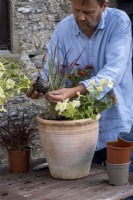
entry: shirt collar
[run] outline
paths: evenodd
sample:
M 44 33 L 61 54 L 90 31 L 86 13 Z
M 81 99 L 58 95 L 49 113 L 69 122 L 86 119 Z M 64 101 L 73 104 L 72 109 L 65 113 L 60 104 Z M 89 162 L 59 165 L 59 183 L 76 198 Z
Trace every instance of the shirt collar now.
M 97 30 L 100 29 L 104 29 L 105 25 L 105 23 L 107 15 L 107 9 L 105 9 L 105 10 L 102 14 L 102 16 L 97 28 Z

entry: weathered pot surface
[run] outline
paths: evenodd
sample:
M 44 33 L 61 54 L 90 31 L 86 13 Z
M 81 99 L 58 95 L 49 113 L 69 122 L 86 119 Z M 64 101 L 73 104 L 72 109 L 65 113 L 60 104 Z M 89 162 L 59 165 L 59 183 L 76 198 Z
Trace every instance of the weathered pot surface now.
M 66 121 L 47 120 L 40 118 L 42 117 L 37 116 L 38 126 L 39 130 L 39 134 L 44 152 L 45 153 L 51 175 L 55 178 L 64 179 L 75 179 L 84 177 L 88 175 L 89 173 L 92 160 L 96 146 L 98 135 L 98 121 L 100 117 L 100 113 L 95 121 L 91 119 L 86 119 Z

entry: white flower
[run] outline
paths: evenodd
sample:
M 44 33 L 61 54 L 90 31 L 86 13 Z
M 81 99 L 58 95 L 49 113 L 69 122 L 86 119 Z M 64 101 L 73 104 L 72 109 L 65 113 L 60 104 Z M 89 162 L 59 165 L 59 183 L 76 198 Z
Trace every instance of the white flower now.
M 102 85 L 106 85 L 107 84 L 107 80 L 105 79 L 101 79 L 100 82 Z
M 4 92 L 3 88 L 0 86 L 0 94 L 3 94 Z
M 77 100 L 79 100 L 82 95 L 81 95 L 79 91 L 78 90 L 77 95 L 78 95 Z
M 94 83 L 96 82 L 92 79 L 93 80 L 90 80 L 89 84 L 92 85 L 96 84 Z
M 94 85 L 95 87 L 95 82 L 92 78 L 92 80 L 90 80 L 89 85 L 87 88 L 88 91 L 91 92 L 95 92 Z
M 80 92 L 78 90 L 77 95 L 80 96 Z
M 0 78 L 3 76 L 4 72 L 0 71 Z
M 91 86 L 90 86 L 86 89 L 90 92 L 95 92 L 95 89 Z
M 0 62 L 0 71 L 6 70 L 5 69 L 4 65 Z
M 102 92 L 103 91 L 103 87 L 101 86 L 97 86 L 99 87 L 96 87 L 98 92 Z
M 74 100 L 70 102 L 73 108 L 75 108 L 80 106 L 80 101 L 78 100 Z
M 0 86 L 0 98 L 4 99 L 5 97 L 3 88 Z
M 59 111 L 59 115 L 60 114 L 65 110 L 66 110 L 69 99 L 67 99 L 62 102 L 58 101 L 60 102 L 57 102 L 57 104 L 55 108 L 56 111 Z
M 107 84 L 109 88 L 113 88 L 113 82 L 112 81 L 108 81 L 108 83 Z
M 7 112 L 3 105 L 1 106 L 0 104 L 0 112 Z
M 16 82 L 11 79 L 8 79 L 6 82 L 6 88 L 9 89 L 14 88 L 15 83 Z

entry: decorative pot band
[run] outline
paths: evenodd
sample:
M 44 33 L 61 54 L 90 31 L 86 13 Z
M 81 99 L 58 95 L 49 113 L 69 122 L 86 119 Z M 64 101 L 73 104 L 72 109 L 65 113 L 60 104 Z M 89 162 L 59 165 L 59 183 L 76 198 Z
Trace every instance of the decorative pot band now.
M 37 118 L 37 122 L 38 122 L 43 125 L 47 124 L 46 125 L 50 124 L 48 125 L 52 126 L 59 126 L 57 125 L 62 126 L 66 126 L 64 125 L 69 126 L 67 125 L 72 126 L 76 126 L 85 125 L 89 124 L 94 123 L 94 122 L 99 120 L 101 115 L 99 113 L 96 117 L 96 120 L 93 120 L 90 118 L 75 120 L 51 120 L 45 119 L 44 120 L 43 115 L 38 115 Z

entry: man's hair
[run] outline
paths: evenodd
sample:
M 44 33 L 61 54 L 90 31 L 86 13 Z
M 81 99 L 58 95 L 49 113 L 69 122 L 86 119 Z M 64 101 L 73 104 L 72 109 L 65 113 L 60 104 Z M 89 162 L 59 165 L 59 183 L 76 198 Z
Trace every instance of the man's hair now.
M 98 3 L 100 7 L 102 7 L 105 1 L 106 0 L 96 0 Z M 88 0 L 81 0 L 82 4 L 86 3 Z

